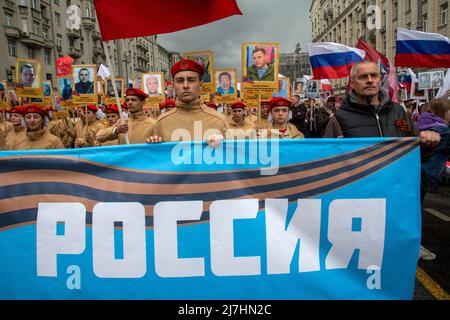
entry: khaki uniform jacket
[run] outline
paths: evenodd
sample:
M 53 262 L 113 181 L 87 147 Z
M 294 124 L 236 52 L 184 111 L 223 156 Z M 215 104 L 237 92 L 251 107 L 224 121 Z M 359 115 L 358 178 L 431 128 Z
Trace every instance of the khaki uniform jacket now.
M 296 126 L 290 123 L 287 123 L 287 129 L 285 133 L 281 133 L 278 129 L 274 129 L 272 125 L 268 130 L 268 139 L 278 139 L 276 138 L 283 139 L 303 139 L 304 135 L 298 130 Z
M 32 150 L 55 149 L 63 149 L 64 146 L 60 139 L 49 132 L 48 129 L 45 128 L 41 130 L 36 132 L 28 132 L 24 131 L 19 134 L 17 138 L 17 143 L 13 146 L 12 150 Z
M 13 129 L 14 125 L 12 123 L 8 121 L 0 120 L 0 134 L 2 131 L 5 135 L 5 130 L 6 132 L 6 134 L 13 131 Z
M 89 147 L 98 145 L 98 144 L 95 140 L 96 135 L 98 131 L 104 128 L 104 126 L 101 121 L 97 120 L 87 126 L 87 130 L 91 135 L 92 136 L 94 141 L 90 144 L 86 144 L 85 137 L 85 131 L 84 120 L 82 119 L 78 119 L 75 123 L 74 132 L 75 130 L 75 147 Z
M 244 118 L 244 121 L 238 124 L 233 120 L 229 123 L 229 129 L 227 130 L 226 139 L 231 140 L 257 139 L 257 134 L 255 125 L 246 118 Z
M 260 129 L 267 129 L 271 128 L 272 124 L 268 119 L 269 118 L 265 118 L 261 117 L 260 124 Z M 258 119 L 256 118 L 257 119 L 253 121 L 253 123 L 256 127 L 258 124 Z
M 20 134 L 26 131 L 26 128 L 23 127 L 19 125 L 20 126 L 14 126 L 13 131 L 9 132 L 6 137 L 6 149 L 9 150 L 13 150 L 14 146 L 19 142 L 18 138 L 20 138 Z
M 130 144 L 140 144 L 145 143 L 147 138 L 154 135 L 155 129 L 155 120 L 149 117 L 142 111 L 137 113 L 129 113 L 129 118 L 127 119 L 128 129 L 128 135 Z M 125 134 L 116 134 L 115 129 L 119 126 L 120 122 L 119 120 L 115 125 L 98 131 L 96 136 L 96 140 L 102 145 L 108 141 L 112 141 L 117 140 L 118 144 L 122 145 L 126 144 Z
M 181 141 L 204 140 L 208 138 L 203 135 L 208 131 L 208 136 L 214 133 L 225 135 L 228 127 L 227 121 L 223 115 L 205 105 L 200 97 L 188 104 L 177 100 L 177 108 L 164 113 L 159 117 L 156 123 L 156 128 L 155 135 L 162 137 L 164 142 Z M 185 135 L 171 136 L 175 131 L 181 129 L 185 129 Z M 194 135 L 194 128 L 196 128 L 196 135 Z M 197 123 L 195 127 L 193 126 Z

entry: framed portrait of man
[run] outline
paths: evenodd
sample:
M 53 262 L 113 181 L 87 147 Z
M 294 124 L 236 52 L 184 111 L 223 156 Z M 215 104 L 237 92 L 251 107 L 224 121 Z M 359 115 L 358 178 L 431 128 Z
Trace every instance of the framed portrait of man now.
M 256 83 L 261 82 L 268 82 L 277 85 L 278 77 L 279 55 L 279 43 L 242 43 L 242 66 L 243 80 L 247 82 L 252 82 Z
M 201 80 L 203 81 L 202 90 L 202 94 L 213 93 L 215 92 L 214 69 L 214 56 L 213 51 L 198 51 L 196 52 L 190 52 L 182 53 L 183 58 L 195 61 L 201 65 L 205 68 L 205 72 Z
M 18 97 L 38 98 L 42 98 L 43 87 L 42 78 L 42 65 L 40 60 L 32 59 L 28 59 L 16 58 L 16 93 Z
M 418 73 L 419 86 L 418 90 L 424 90 L 431 89 L 431 73 L 429 72 Z
M 46 104 L 52 104 L 52 84 L 50 80 L 45 80 L 47 81 L 43 81 L 43 102 Z
M 61 107 L 69 107 L 73 106 L 73 93 L 72 95 L 73 87 L 73 80 L 71 76 L 64 76 L 62 77 L 58 77 L 57 80 L 58 93 L 60 101 Z
M 98 104 L 98 99 L 97 76 L 97 69 L 96 65 L 73 65 L 72 70 L 73 88 L 75 92 L 73 96 L 73 100 L 74 104 Z
M 434 71 L 436 72 L 431 72 L 430 79 L 431 84 L 430 85 L 432 89 L 437 89 L 443 87 L 444 84 L 444 80 L 445 76 L 444 75 L 444 71 Z
M 233 103 L 237 98 L 237 94 L 238 90 L 237 85 L 237 70 L 234 68 L 230 68 L 226 69 L 215 69 L 214 72 L 215 85 L 216 85 L 215 91 L 216 95 L 215 99 L 217 103 Z
M 13 89 L 8 89 L 7 92 L 8 92 L 7 96 L 7 100 L 9 103 L 10 108 L 21 105 L 21 101 L 20 99 L 17 95 L 16 91 Z
M 113 85 L 112 79 L 110 78 L 106 78 L 104 91 L 105 93 L 105 103 L 108 104 L 114 104 L 116 103 Z M 116 78 L 116 85 L 119 98 L 121 103 L 125 102 L 124 101 L 124 96 L 123 98 L 124 92 L 124 79 L 120 78 Z
M 152 73 L 144 73 L 141 78 L 141 84 L 143 88 L 142 90 L 149 96 L 146 101 L 146 105 L 150 106 L 152 104 L 165 102 L 165 80 L 163 72 L 154 72 Z

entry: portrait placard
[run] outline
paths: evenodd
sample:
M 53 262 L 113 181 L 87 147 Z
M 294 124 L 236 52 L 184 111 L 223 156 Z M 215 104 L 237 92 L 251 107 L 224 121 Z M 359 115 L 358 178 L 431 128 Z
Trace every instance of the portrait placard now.
M 42 65 L 40 60 L 32 59 L 28 59 L 16 58 L 16 93 L 18 97 L 42 98 L 43 94 L 42 79 Z
M 205 72 L 201 80 L 203 81 L 202 90 L 201 94 L 211 93 L 215 93 L 214 69 L 214 56 L 213 51 L 198 51 L 196 52 L 190 52 L 182 53 L 183 58 L 195 61 L 201 65 L 205 68 Z
M 152 73 L 144 73 L 141 78 L 141 83 L 144 91 L 148 96 L 146 100 L 146 106 L 151 107 L 151 105 L 156 105 L 165 101 L 165 80 L 163 72 L 154 72 Z
M 231 103 L 237 100 L 237 70 L 234 68 L 227 69 L 214 69 L 214 75 L 216 94 L 215 99 L 216 103 Z
M 98 92 L 96 74 L 97 76 L 97 69 L 96 65 L 72 65 L 72 77 L 74 88 L 75 93 L 73 96 L 73 100 L 74 104 L 78 105 L 89 104 L 98 104 Z
M 116 101 L 114 92 L 113 83 L 111 78 L 106 78 L 104 85 L 105 99 L 104 103 L 107 104 L 116 104 Z M 124 96 L 123 98 L 124 92 L 124 79 L 120 78 L 116 78 L 116 85 L 120 102 L 121 103 L 125 102 L 124 101 Z
M 270 92 L 272 95 L 272 92 L 277 91 L 278 84 L 279 56 L 279 43 L 259 43 L 254 42 L 250 43 L 242 43 L 242 63 L 243 85 L 244 89 L 248 92 Z
M 62 77 L 58 77 L 57 80 L 58 94 L 60 102 L 61 107 L 67 108 L 72 107 L 74 107 L 72 89 L 73 91 L 73 81 L 72 76 L 64 76 Z

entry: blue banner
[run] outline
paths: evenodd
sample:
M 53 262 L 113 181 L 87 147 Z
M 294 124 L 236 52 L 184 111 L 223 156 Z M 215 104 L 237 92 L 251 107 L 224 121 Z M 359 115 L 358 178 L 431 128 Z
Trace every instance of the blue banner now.
M 0 299 L 339 299 L 412 299 L 421 233 L 420 188 L 420 153 L 417 138 L 399 139 L 333 139 L 248 141 L 226 142 L 214 150 L 199 142 L 193 143 L 117 146 L 96 148 L 0 153 Z

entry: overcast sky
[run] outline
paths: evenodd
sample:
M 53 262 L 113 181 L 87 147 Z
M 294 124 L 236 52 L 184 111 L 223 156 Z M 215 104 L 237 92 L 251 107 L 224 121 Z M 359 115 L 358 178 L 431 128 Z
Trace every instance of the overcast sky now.
M 306 43 L 311 42 L 311 27 L 309 19 L 309 11 L 312 0 L 236 0 L 244 16 L 234 16 L 205 25 L 169 34 L 159 36 L 158 41 L 162 46 L 172 51 L 180 52 L 199 51 L 214 49 L 215 68 L 230 68 L 235 67 L 240 70 L 241 62 L 241 43 L 246 42 L 279 42 L 281 53 L 293 52 L 297 41 L 301 43 L 302 51 L 306 51 Z

